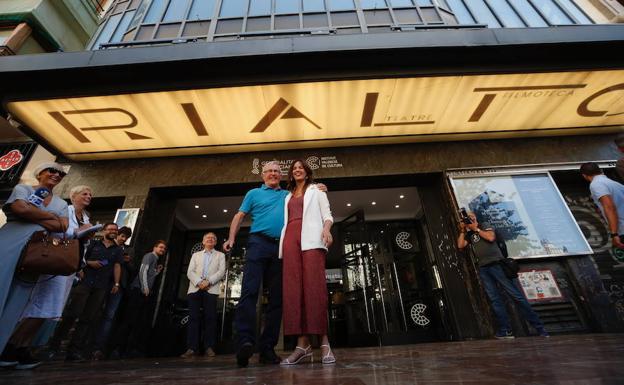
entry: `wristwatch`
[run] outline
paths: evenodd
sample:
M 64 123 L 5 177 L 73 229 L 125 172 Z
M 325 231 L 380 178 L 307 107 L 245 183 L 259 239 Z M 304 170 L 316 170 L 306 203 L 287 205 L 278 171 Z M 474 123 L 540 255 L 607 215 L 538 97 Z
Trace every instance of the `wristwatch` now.
M 114 285 L 115 287 L 119 287 L 121 285 L 119 283 L 115 283 Z
M 620 235 L 617 233 L 610 233 L 610 237 L 612 238 L 618 236 Z

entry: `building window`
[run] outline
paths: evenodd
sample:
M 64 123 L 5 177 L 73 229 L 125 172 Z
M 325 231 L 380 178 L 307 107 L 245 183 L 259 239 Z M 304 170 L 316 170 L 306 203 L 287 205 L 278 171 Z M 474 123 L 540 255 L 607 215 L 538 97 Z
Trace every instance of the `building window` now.
M 367 10 L 368 9 L 386 9 L 387 5 L 385 0 L 360 0 L 360 3 L 363 9 Z
M 300 35 L 323 30 L 329 33 L 368 33 L 411 30 L 432 25 L 453 28 L 478 25 L 493 28 L 545 27 L 554 25 L 589 24 L 594 23 L 575 0 L 218 0 L 118 0 L 110 2 L 110 6 L 91 44 L 92 49 L 116 47 L 136 40 L 146 44 L 156 38 L 160 44 L 169 40 L 184 41 L 183 37 L 193 37 L 192 41 L 204 39 L 208 41 L 228 39 L 269 37 L 272 30 L 281 35 Z
M 183 20 L 188 10 L 189 0 L 170 0 L 166 11 L 164 15 L 163 22 L 170 22 L 179 21 Z
M 303 0 L 303 12 L 320 12 L 325 11 L 325 5 L 323 0 Z
M 212 18 L 213 12 L 215 5 L 215 0 L 194 0 L 193 4 L 189 12 L 188 19 L 191 20 L 206 20 Z
M 509 0 L 510 5 L 520 14 L 524 21 L 527 26 L 532 27 L 545 27 L 549 25 L 540 15 L 534 7 L 525 0 Z
M 167 0 L 153 0 L 143 23 L 154 23 L 160 21 L 164 11 L 167 5 Z
M 455 16 L 460 24 L 474 24 L 475 22 L 471 14 L 462 0 L 448 0 L 449 6 L 454 12 Z
M 593 24 L 589 18 L 573 0 L 446 0 L 455 15 L 461 23 L 468 23 L 471 18 L 475 19 L 477 23 L 486 25 L 491 28 L 506 27 L 543 27 L 551 25 Z
M 572 24 L 572 20 L 566 14 L 553 0 L 532 0 L 535 5 L 548 21 L 553 25 L 559 25 Z
M 299 1 L 293 0 L 275 0 L 275 14 L 288 14 L 299 13 Z
M 245 15 L 247 7 L 247 0 L 222 0 L 221 8 L 219 16 L 222 17 L 241 17 Z
M 592 24 L 592 22 L 589 18 L 573 1 L 569 0 L 558 0 L 561 5 L 576 19 L 575 22 L 577 24 Z
M 331 11 L 336 11 L 351 10 L 355 9 L 355 6 L 353 0 L 328 0 L 330 4 L 330 7 Z
M 109 42 L 122 17 L 122 13 L 111 16 L 107 20 L 100 32 L 99 36 L 94 45 L 95 49 L 99 48 L 100 44 Z
M 523 27 L 525 26 L 522 20 L 511 6 L 506 0 L 491 0 L 489 3 L 494 12 L 497 14 L 505 27 L 510 27 L 514 28 L 519 27 Z
M 271 14 L 271 0 L 251 0 L 249 8 L 249 16 L 262 16 Z
M 488 6 L 485 1 L 479 0 L 474 0 L 472 1 L 464 1 L 466 5 L 470 10 L 472 14 L 474 14 L 476 19 L 482 24 L 486 24 L 488 27 L 493 28 L 502 27 Z
M 127 31 L 128 27 L 134 16 L 135 11 L 129 11 L 131 12 L 126 12 L 123 16 L 112 37 L 110 40 L 112 42 L 118 42 L 122 41 L 123 35 Z

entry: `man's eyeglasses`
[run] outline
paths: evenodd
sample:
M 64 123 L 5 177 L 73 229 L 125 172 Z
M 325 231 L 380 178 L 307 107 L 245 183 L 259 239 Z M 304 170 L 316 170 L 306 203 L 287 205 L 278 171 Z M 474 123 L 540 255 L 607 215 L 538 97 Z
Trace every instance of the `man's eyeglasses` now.
M 64 177 L 68 174 L 67 173 L 61 170 L 59 170 L 55 168 L 49 167 L 51 168 L 47 168 L 43 170 L 46 171 L 51 174 L 57 174 L 62 177 Z
M 263 173 L 281 173 L 281 170 L 277 169 L 267 169 L 269 170 L 264 170 Z

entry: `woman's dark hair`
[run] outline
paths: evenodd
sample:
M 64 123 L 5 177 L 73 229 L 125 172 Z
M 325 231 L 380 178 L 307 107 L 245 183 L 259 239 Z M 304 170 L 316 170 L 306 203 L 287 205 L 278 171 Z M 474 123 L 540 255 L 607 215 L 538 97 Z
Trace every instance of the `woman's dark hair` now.
M 131 228 L 127 227 L 128 226 L 124 226 L 120 228 L 119 227 L 118 234 L 122 234 L 126 235 L 126 237 L 130 238 L 132 234 L 132 232 Z
M 304 161 L 300 159 L 297 159 L 292 162 L 288 172 L 288 182 L 287 189 L 291 192 L 295 191 L 296 186 L 296 182 L 293 175 L 293 170 L 295 165 L 299 162 L 303 165 L 302 166 L 306 173 L 305 187 L 307 188 L 308 184 L 314 183 L 313 172 L 309 165 Z

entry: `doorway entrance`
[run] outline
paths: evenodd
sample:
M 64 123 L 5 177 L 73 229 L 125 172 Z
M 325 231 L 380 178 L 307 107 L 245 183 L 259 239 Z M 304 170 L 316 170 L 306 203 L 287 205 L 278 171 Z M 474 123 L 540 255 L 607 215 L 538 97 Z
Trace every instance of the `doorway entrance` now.
M 374 346 L 435 341 L 446 339 L 444 323 L 444 295 L 441 282 L 434 263 L 418 188 L 413 186 L 379 188 L 377 181 L 366 183 L 362 179 L 324 181 L 330 188 L 328 195 L 334 219 L 332 231 L 335 241 L 326 258 L 326 280 L 329 298 L 328 318 L 330 338 L 334 346 Z M 237 196 L 189 196 L 176 198 L 168 268 L 161 309 L 169 309 L 167 314 L 159 318 L 175 327 L 178 350 L 183 351 L 187 307 L 186 292 L 188 285 L 186 274 L 191 254 L 200 249 L 202 235 L 208 231 L 215 232 L 219 238 L 218 249 L 225 241 L 232 216 L 236 213 L 246 190 L 258 186 L 254 184 L 224 188 L 220 186 L 219 191 L 237 191 Z M 222 289 L 218 304 L 218 324 L 217 338 L 222 351 L 233 351 L 235 336 L 233 328 L 234 311 L 239 299 L 249 226 L 250 222 L 244 222 L 237 237 L 235 247 L 227 257 L 227 273 L 221 285 Z M 257 303 L 259 308 L 266 304 L 266 296 Z M 365 185 L 376 188 L 353 189 Z M 258 330 L 262 325 L 262 319 L 258 317 Z M 198 192 L 204 189 L 197 188 L 190 191 Z
M 342 286 L 333 293 L 331 307 L 342 305 L 346 330 L 335 335 L 342 337 L 339 343 L 350 346 L 391 345 L 432 341 L 442 338 L 443 331 L 436 296 L 442 295 L 439 276 L 433 267 L 421 204 L 417 188 L 413 187 L 361 190 L 354 194 L 350 191 L 344 193 L 351 194 L 352 199 L 364 198 L 365 202 L 358 202 L 357 210 L 336 224 L 339 239 L 340 265 L 343 274 Z

